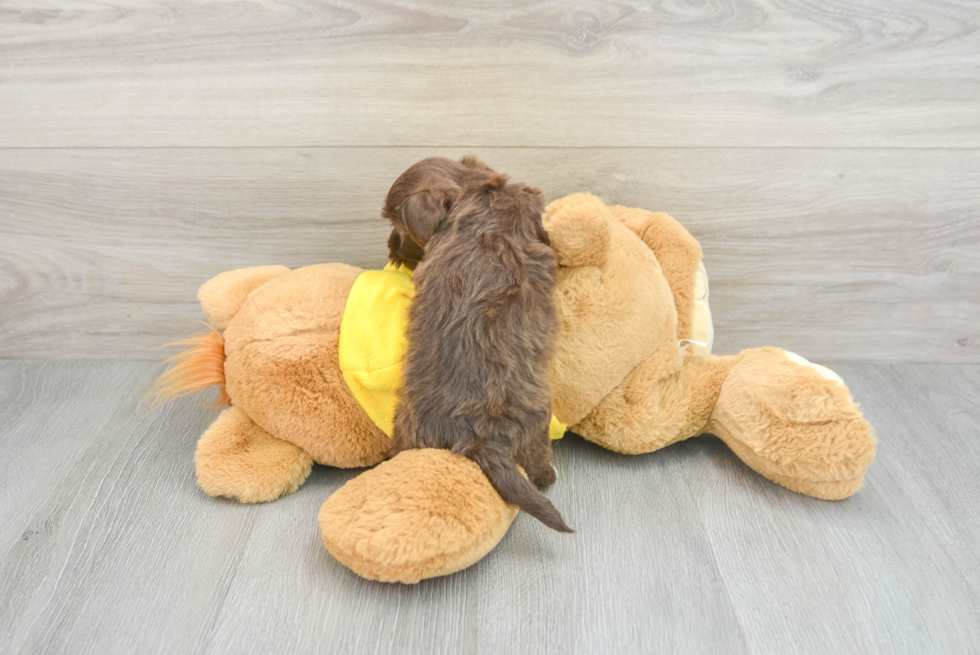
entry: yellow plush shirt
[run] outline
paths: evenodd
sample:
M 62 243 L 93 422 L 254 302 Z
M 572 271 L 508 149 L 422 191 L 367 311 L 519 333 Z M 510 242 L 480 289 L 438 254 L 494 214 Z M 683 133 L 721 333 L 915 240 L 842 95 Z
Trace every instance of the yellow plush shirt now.
M 402 379 L 403 360 L 408 348 L 407 331 L 409 308 L 414 297 L 414 287 L 411 270 L 389 264 L 384 270 L 366 271 L 359 275 L 351 289 L 341 323 L 339 338 L 339 363 L 343 376 L 355 398 L 378 427 L 390 437 L 393 433 L 395 411 Z M 552 415 L 549 431 L 552 439 L 562 438 L 567 426 Z

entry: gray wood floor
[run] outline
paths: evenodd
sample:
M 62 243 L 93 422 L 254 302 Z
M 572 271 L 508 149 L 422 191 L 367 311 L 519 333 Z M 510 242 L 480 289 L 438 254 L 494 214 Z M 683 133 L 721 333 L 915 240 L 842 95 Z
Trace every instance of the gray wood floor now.
M 156 370 L 147 362 L 99 361 L 0 361 L 0 653 L 629 653 L 635 652 L 968 653 L 980 642 L 980 488 L 980 365 L 853 364 L 838 367 L 879 434 L 879 454 L 859 495 L 837 504 L 809 499 L 778 487 L 750 472 L 714 437 L 695 439 L 643 457 L 620 456 L 570 437 L 555 449 L 559 482 L 549 494 L 579 533 L 558 536 L 522 514 L 492 554 L 465 572 L 409 587 L 365 582 L 335 562 L 322 547 L 315 519 L 320 503 L 356 472 L 317 468 L 300 492 L 269 505 L 246 506 L 207 497 L 194 483 L 193 445 L 214 414 L 189 398 L 153 412 L 143 396 Z

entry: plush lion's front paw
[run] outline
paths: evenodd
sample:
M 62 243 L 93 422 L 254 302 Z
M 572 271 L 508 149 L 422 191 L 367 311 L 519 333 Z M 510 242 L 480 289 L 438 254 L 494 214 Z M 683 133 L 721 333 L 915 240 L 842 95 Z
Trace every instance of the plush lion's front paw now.
M 721 437 L 742 460 L 762 475 L 797 492 L 825 499 L 842 499 L 855 493 L 863 483 L 865 472 L 875 456 L 875 440 L 871 426 L 864 419 L 842 380 L 828 369 L 814 365 L 799 356 L 777 348 L 761 348 L 744 352 L 725 380 L 706 430 Z
M 450 574 L 472 565 L 492 549 L 506 533 L 518 510 L 501 499 L 479 467 L 470 460 L 439 449 L 407 450 L 348 482 L 331 496 L 321 508 L 319 519 L 325 546 L 339 561 L 363 577 L 386 582 L 415 583 L 423 579 Z

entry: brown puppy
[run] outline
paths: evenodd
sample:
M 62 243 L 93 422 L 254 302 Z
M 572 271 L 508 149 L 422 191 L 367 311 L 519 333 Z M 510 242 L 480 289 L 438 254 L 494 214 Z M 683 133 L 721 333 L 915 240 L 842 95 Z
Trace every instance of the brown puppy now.
M 506 176 L 485 173 L 470 181 L 462 180 L 445 216 L 424 227 L 424 256 L 415 273 L 416 295 L 411 308 L 405 374 L 396 415 L 391 455 L 413 448 L 445 448 L 476 461 L 505 502 L 516 505 L 555 530 L 571 532 L 559 513 L 536 487 L 546 487 L 555 481 L 548 430 L 553 402 L 547 367 L 557 338 L 558 322 L 552 299 L 557 264 L 542 224 L 543 201 L 539 190 L 507 182 Z M 422 206 L 437 208 L 428 217 L 437 216 L 444 200 L 439 194 L 456 185 L 459 178 L 428 182 L 436 198 L 416 198 Z M 405 228 L 415 237 L 419 236 L 409 221 Z M 530 481 L 517 470 L 518 463 L 526 472 Z
M 392 222 L 393 228 L 388 243 L 391 262 L 414 270 L 423 257 L 425 244 L 434 233 L 435 227 L 448 213 L 463 185 L 494 175 L 494 171 L 474 157 L 465 157 L 459 162 L 444 157 L 433 157 L 419 161 L 404 172 L 391 187 L 381 214 Z

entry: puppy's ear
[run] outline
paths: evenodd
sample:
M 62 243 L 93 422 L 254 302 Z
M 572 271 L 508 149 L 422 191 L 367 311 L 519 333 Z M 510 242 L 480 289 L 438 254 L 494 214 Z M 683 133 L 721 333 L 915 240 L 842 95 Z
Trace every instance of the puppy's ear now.
M 402 203 L 400 208 L 401 218 L 408 233 L 419 246 L 424 246 L 438 230 L 441 222 L 447 216 L 452 205 L 461 190 L 458 186 L 449 182 L 440 182 L 410 194 Z

